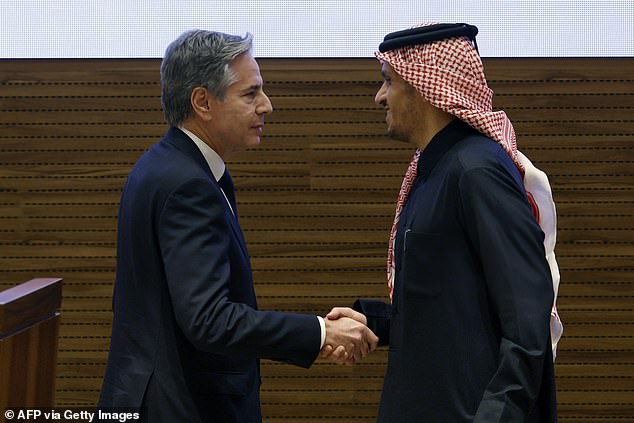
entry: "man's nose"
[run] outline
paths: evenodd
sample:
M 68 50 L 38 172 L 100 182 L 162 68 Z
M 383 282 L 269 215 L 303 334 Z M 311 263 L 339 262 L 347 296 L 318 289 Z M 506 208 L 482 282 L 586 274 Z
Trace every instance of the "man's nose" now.
M 385 87 L 385 83 L 384 83 L 376 94 L 374 100 L 377 105 L 385 107 L 386 103 L 386 94 L 385 96 L 386 91 Z
M 262 93 L 263 98 L 256 112 L 260 115 L 268 114 L 272 112 L 273 110 L 272 104 L 268 96 L 264 93 Z

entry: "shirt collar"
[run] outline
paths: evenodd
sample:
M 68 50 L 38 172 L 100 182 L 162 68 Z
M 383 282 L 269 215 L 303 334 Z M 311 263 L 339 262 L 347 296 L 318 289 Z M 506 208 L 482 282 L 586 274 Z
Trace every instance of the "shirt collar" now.
M 447 125 L 435 135 L 421 153 L 418 163 L 417 174 L 423 181 L 427 179 L 436 163 L 438 163 L 442 157 L 455 143 L 476 131 L 460 119 L 455 119 Z
M 196 145 L 199 149 L 208 165 L 216 181 L 219 181 L 225 171 L 226 166 L 225 163 L 219 155 L 208 145 L 192 132 L 188 130 L 183 127 L 178 128 L 185 133 Z

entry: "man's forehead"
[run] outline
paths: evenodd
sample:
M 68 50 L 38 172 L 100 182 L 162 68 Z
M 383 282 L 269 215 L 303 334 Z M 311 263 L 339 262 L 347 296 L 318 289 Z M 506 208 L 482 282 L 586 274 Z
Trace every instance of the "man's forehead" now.
M 381 65 L 381 73 L 384 74 L 389 74 L 392 72 L 392 68 L 390 64 L 386 61 L 382 60 L 380 61 Z
M 261 76 L 259 66 L 256 60 L 248 53 L 244 53 L 229 63 L 229 67 L 235 72 L 236 80 L 231 85 L 241 82 L 244 83 L 253 83 L 254 80 L 261 84 L 262 77 Z
M 259 66 L 257 62 L 250 52 L 246 52 L 239 55 L 229 62 L 229 67 L 233 69 L 258 69 L 259 71 Z

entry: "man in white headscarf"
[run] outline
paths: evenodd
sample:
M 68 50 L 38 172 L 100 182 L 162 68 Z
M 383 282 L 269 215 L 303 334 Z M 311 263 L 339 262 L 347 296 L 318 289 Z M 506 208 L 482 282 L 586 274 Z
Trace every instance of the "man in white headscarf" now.
M 376 54 L 385 80 L 374 101 L 385 108 L 389 135 L 417 147 L 400 190 L 388 253 L 388 283 L 391 302 L 359 299 L 352 308 L 334 308 L 328 316 L 332 319 L 347 315 L 367 324 L 390 350 L 378 418 L 380 423 L 407 422 L 552 422 L 557 421 L 553 359 L 562 328 L 554 303 L 559 277 L 554 252 L 556 213 L 547 179 L 517 149 L 514 128 L 504 112 L 492 112 L 492 97 L 475 43 L 476 27 L 464 24 L 428 24 L 386 35 Z

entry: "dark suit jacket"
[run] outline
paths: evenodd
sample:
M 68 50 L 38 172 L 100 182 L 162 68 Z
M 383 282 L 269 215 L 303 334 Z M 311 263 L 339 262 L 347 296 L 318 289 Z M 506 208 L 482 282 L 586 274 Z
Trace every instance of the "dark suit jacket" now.
M 379 411 L 379 422 L 449 422 L 453 423 L 534 422 L 546 423 L 556 421 L 555 391 L 549 329 L 550 312 L 553 302 L 552 282 L 543 247 L 543 234 L 531 214 L 519 173 L 508 156 L 499 145 L 456 120 L 440 132 L 422 152 L 418 165 L 418 175 L 400 219 L 395 245 L 396 273 L 392 304 L 369 300 L 357 302 L 353 307 L 367 315 L 369 326 L 389 348 L 388 366 Z
M 320 344 L 320 326 L 315 316 L 258 311 L 247 249 L 239 226 L 205 160 L 195 144 L 180 130 L 172 127 L 163 139 L 142 156 L 132 170 L 124 187 L 119 212 L 117 274 L 113 299 L 114 321 L 109 357 L 99 403 L 100 407 L 129 407 L 142 410 L 145 422 L 261 422 L 259 398 L 260 375 L 258 357 L 267 358 L 309 367 L 318 355 Z

